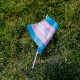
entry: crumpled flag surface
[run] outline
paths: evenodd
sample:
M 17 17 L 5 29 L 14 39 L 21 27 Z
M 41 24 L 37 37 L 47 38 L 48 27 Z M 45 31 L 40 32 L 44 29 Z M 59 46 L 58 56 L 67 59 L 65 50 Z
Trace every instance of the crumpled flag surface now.
M 32 38 L 37 45 L 38 47 L 38 53 L 42 53 L 46 46 L 49 42 L 52 37 L 58 28 L 59 26 L 51 17 L 47 16 L 44 20 L 38 23 L 34 24 L 27 25 L 28 30 Z

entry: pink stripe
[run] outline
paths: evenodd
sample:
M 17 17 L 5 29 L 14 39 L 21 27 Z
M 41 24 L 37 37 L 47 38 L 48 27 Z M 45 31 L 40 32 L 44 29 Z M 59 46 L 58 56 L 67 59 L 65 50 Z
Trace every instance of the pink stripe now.
M 48 36 L 43 35 L 39 29 L 37 28 L 35 24 L 31 24 L 32 28 L 35 33 L 40 39 L 41 41 L 42 39 L 42 41 L 45 45 L 46 46 L 47 45 L 54 34 L 55 33 L 55 29 L 53 27 L 53 29 L 49 38 L 50 39 L 45 38 Z M 48 30 L 51 30 L 49 27 Z M 47 27 L 48 27 L 48 26 L 47 25 Z M 52 26 L 51 25 L 51 27 L 52 27 Z
M 35 24 L 31 24 L 32 28 L 35 33 L 40 39 L 40 41 L 41 39 L 44 44 L 46 43 L 45 39 L 46 41 L 46 38 L 36 26 Z
M 55 30 L 49 23 L 44 20 L 40 22 L 50 33 L 53 33 L 54 29 Z
M 47 38 L 45 45 L 47 45 L 54 34 L 55 33 L 55 29 L 47 22 L 44 20 L 40 22 L 48 31 L 52 34 L 48 40 Z

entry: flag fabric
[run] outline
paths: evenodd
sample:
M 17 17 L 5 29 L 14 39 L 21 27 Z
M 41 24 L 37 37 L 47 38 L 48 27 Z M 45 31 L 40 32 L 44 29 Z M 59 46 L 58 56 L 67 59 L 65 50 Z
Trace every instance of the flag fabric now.
M 38 53 L 42 53 L 45 48 L 54 34 L 58 28 L 59 26 L 51 17 L 47 16 L 44 20 L 40 22 L 35 24 L 31 24 L 27 25 L 28 30 L 32 38 L 37 45 L 38 47 Z

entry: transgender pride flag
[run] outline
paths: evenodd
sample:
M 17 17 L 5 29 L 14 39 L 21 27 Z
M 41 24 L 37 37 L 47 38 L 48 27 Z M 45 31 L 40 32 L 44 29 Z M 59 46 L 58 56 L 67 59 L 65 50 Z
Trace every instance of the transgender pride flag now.
M 27 25 L 28 30 L 32 38 L 37 45 L 38 47 L 38 53 L 42 53 L 44 49 L 54 34 L 58 28 L 59 26 L 53 19 L 48 16 L 44 19 L 44 20 L 38 23 L 34 24 Z
M 59 26 L 53 19 L 48 16 L 44 19 L 44 20 L 38 23 L 34 24 L 27 25 L 28 30 L 32 38 L 37 45 L 38 46 L 38 50 L 37 50 L 36 54 L 32 68 L 33 69 L 35 64 L 36 58 L 38 54 L 38 53 L 42 53 L 46 46 L 49 42 L 52 37 L 58 28 Z

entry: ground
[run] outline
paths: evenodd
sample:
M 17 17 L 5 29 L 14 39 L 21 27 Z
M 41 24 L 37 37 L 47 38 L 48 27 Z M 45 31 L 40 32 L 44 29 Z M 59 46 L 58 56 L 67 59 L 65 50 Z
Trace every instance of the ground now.
M 80 0 L 0 0 L 0 42 L 0 80 L 80 80 Z M 40 20 L 44 20 L 47 14 L 59 24 L 59 27 L 55 34 L 52 38 L 48 45 L 46 47 L 42 54 L 38 55 L 34 70 L 31 69 L 32 65 L 35 55 L 37 48 L 37 46 L 32 39 L 30 35 L 26 26 L 26 25 L 36 23 L 42 21 Z

